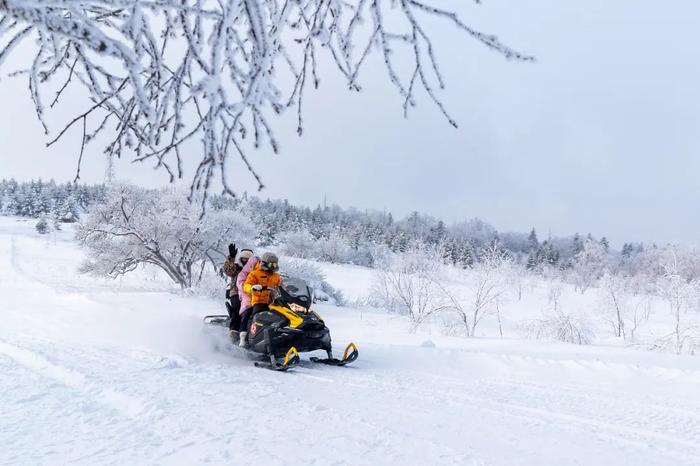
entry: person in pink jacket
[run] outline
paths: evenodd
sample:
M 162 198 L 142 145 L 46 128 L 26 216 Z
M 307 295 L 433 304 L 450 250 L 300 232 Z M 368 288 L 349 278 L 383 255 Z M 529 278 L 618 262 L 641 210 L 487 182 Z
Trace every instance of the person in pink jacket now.
M 236 284 L 241 302 L 240 310 L 239 312 L 241 316 L 252 306 L 251 300 L 252 296 L 244 291 L 244 286 L 248 276 L 260 259 L 256 256 L 253 256 L 248 259 L 243 268 L 237 275 Z M 243 328 L 246 322 L 244 319 L 241 319 L 241 326 L 239 329 L 240 332 L 247 332 L 247 328 Z M 232 330 L 231 335 L 232 339 L 239 335 L 234 335 Z

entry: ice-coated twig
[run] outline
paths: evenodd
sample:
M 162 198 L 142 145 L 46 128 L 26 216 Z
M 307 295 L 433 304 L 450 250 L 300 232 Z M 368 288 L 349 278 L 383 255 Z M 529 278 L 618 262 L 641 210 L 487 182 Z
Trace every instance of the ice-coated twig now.
M 102 133 L 110 136 L 105 151 L 108 157 L 127 155 L 135 162 L 153 161 L 156 169 L 166 170 L 172 180 L 183 177 L 184 163 L 196 167 L 191 184 L 191 198 L 205 201 L 215 177 L 219 177 L 223 192 L 233 194 L 229 158 L 239 156 L 262 190 L 263 181 L 250 162 L 250 152 L 264 146 L 276 152 L 280 149 L 274 133 L 274 117 L 290 106 L 295 110 L 299 136 L 304 130 L 304 102 L 308 85 L 320 86 L 321 59 L 330 60 L 352 91 L 361 91 L 360 76 L 369 56 L 375 52 L 382 59 L 387 78 L 402 98 L 404 116 L 416 103 L 422 90 L 453 127 L 457 122 L 450 117 L 438 92 L 446 86 L 426 22 L 431 17 L 439 18 L 508 59 L 530 62 L 532 58 L 467 25 L 453 12 L 430 4 L 436 0 L 0 0 L 0 69 L 19 44 L 33 40 L 34 54 L 17 75 L 26 75 L 37 116 L 49 133 L 44 117 L 47 111 L 67 104 L 61 97 L 72 87 L 83 87 L 92 105 L 49 138 L 48 146 L 63 138 L 72 126 L 82 122 L 83 130 L 76 180 L 80 175 L 80 164 L 88 152 L 84 147 Z M 49 91 L 51 104 L 45 108 L 42 103 L 42 94 Z

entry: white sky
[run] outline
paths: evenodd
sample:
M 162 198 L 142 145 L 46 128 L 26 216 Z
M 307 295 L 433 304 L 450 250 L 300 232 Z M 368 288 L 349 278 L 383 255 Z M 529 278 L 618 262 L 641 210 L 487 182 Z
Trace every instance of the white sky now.
M 464 6 L 461 17 L 477 28 L 497 34 L 504 42 L 539 58 L 535 65 L 508 62 L 440 22 L 431 22 L 448 88 L 443 95 L 448 108 L 461 127 L 455 131 L 424 96 L 406 121 L 402 116 L 401 100 L 389 84 L 378 61 L 373 61 L 361 81 L 365 89 L 360 95 L 348 92 L 331 67 L 325 67 L 320 91 L 307 94 L 305 136 L 297 138 L 292 114 L 276 126 L 283 153 L 275 156 L 263 150 L 251 158 L 268 187 L 261 195 L 313 206 L 324 201 L 362 208 L 386 209 L 400 215 L 416 209 L 450 221 L 479 216 L 502 231 L 538 229 L 540 236 L 591 232 L 610 237 L 618 247 L 623 241 L 697 241 L 700 237 L 700 219 L 693 210 L 700 201 L 700 27 L 700 1 L 608 0 L 488 0 L 483 6 Z M 80 130 L 52 150 L 43 148 L 47 140 L 34 116 L 24 80 L 3 78 L 0 82 L 0 177 L 71 179 L 74 175 Z M 150 185 L 165 182 L 164 174 L 121 162 L 116 169 L 118 177 Z M 102 182 L 105 161 L 96 145 L 87 156 L 83 181 Z M 239 164 L 233 164 L 231 175 L 241 189 L 253 190 L 255 185 Z M 83 109 L 78 105 L 53 120 L 57 129 L 61 120 Z M 197 146 L 191 147 L 193 159 L 199 157 Z

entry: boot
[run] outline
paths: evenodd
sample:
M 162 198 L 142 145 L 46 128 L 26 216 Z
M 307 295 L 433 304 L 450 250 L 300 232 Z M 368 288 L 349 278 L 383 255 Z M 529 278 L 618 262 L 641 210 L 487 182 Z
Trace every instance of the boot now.
M 239 342 L 240 336 L 238 331 L 234 330 L 230 330 L 229 335 L 231 340 L 234 344 L 238 344 Z
M 240 340 L 239 345 L 241 347 L 245 348 L 248 346 L 247 343 L 247 333 L 249 332 L 240 332 L 239 335 Z

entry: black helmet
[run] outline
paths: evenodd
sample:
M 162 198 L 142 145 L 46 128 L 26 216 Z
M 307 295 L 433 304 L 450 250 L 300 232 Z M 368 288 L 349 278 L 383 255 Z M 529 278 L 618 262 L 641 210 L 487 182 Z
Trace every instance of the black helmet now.
M 279 270 L 278 257 L 277 255 L 271 252 L 267 252 L 262 255 L 260 262 L 260 268 L 266 271 L 275 272 Z

